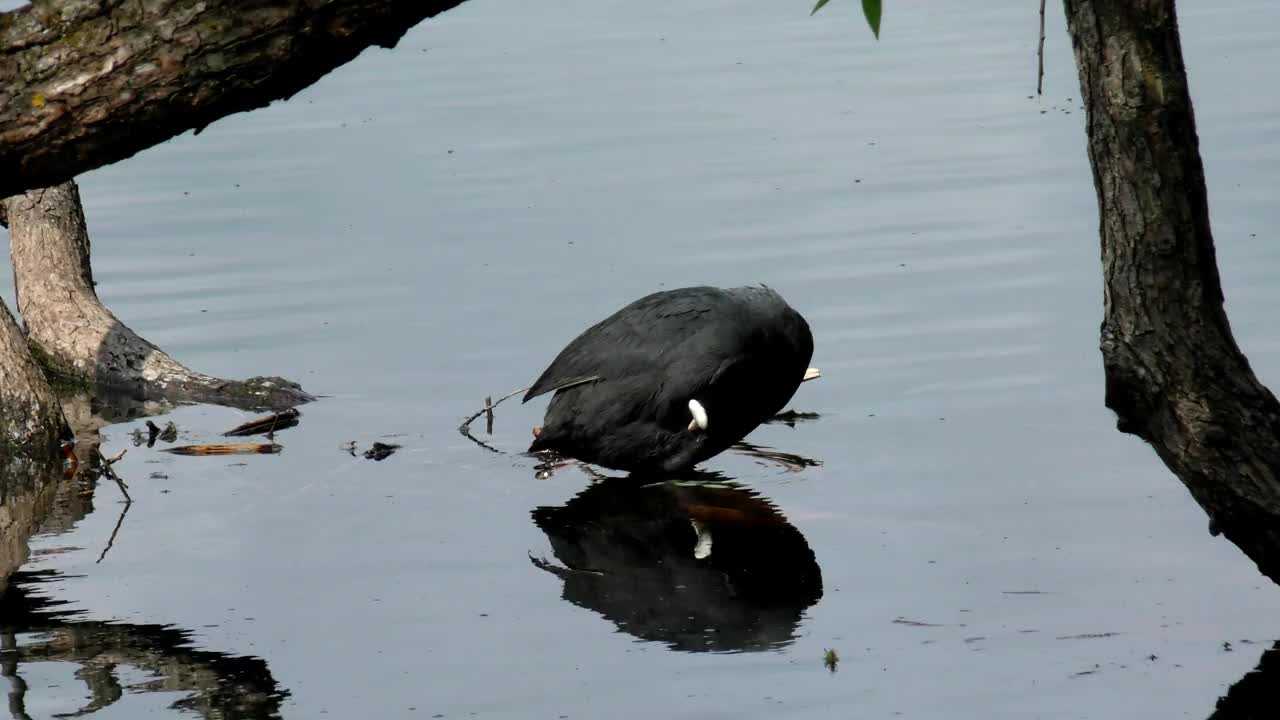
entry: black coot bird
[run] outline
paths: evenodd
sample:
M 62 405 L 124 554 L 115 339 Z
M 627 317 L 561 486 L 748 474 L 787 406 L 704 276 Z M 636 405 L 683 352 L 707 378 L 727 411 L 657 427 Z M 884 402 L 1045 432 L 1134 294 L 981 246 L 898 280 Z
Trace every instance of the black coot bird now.
M 723 451 L 783 409 L 801 383 L 821 374 L 808 366 L 815 346 L 807 321 L 776 292 L 766 286 L 725 289 L 703 286 L 656 292 L 635 301 L 583 332 L 565 347 L 523 397 L 524 402 L 548 392 L 555 392 L 529 451 L 548 451 L 617 470 L 642 473 L 683 471 Z

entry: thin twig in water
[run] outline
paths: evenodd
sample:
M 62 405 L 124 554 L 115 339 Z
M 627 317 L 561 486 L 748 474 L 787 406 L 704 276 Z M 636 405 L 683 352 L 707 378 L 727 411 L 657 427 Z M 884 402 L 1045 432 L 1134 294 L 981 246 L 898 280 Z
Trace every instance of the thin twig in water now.
M 94 449 L 98 455 L 100 462 L 100 466 L 99 470 L 100 474 L 113 480 L 117 485 L 125 499 L 126 504 L 131 504 L 132 500 L 127 488 L 126 483 L 115 472 L 112 465 L 123 457 L 127 449 L 123 450 L 111 459 L 106 458 L 102 453 L 99 447 Z
M 459 429 L 464 435 L 468 435 L 469 427 L 472 422 L 482 415 L 487 414 L 488 418 L 488 433 L 492 435 L 493 409 L 504 401 L 520 393 L 527 391 L 532 386 L 527 386 L 511 392 L 500 398 L 495 402 L 490 403 L 490 397 L 485 397 L 485 406 L 464 420 Z
M 1044 74 L 1044 59 L 1045 25 L 1046 0 L 1040 0 L 1039 17 L 1038 69 L 1037 88 L 1037 95 L 1042 95 L 1043 80 Z
M 115 526 L 106 545 L 100 555 L 95 564 L 101 563 L 108 551 L 112 548 L 118 533 L 121 528 L 126 515 L 131 507 L 132 502 L 126 502 L 123 506 Z

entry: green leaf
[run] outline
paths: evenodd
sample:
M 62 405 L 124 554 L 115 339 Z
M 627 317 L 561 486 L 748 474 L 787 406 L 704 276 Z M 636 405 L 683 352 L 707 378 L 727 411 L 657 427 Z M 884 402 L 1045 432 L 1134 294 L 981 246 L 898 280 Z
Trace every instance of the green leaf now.
M 811 16 L 814 14 L 825 5 L 830 1 L 828 0 L 818 0 L 816 4 L 811 12 Z
M 864 15 L 877 40 L 878 40 L 881 21 L 881 13 L 882 9 L 880 0 L 862 0 L 862 4 Z M 820 0 L 819 7 L 827 1 L 825 0 Z

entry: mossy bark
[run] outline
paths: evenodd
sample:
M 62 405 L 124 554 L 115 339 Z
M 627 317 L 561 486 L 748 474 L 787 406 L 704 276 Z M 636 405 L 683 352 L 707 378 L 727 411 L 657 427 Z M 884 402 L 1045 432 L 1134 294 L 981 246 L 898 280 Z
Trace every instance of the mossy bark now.
M 0 475 L 22 473 L 18 466 L 30 461 L 38 463 L 57 457 L 60 442 L 71 436 L 57 400 L 28 349 L 26 338 L 6 305 L 0 299 Z

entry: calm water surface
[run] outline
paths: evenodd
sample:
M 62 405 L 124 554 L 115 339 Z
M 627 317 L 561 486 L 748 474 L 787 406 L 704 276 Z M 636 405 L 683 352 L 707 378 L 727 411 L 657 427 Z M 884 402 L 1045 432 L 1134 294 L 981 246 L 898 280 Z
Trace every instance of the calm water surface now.
M 128 625 L 165 648 L 189 640 L 263 697 L 285 717 L 1091 718 L 1204 716 L 1279 633 L 1277 592 L 1230 543 L 1208 535 L 1206 517 L 1142 442 L 1118 434 L 1102 402 L 1097 222 L 1072 59 L 1059 8 L 1051 2 L 1045 97 L 1034 100 L 1035 9 L 1028 2 L 970 3 L 953 9 L 890 7 L 882 42 L 873 43 L 853 2 L 833 3 L 815 19 L 803 3 L 574 1 L 550 7 L 508 0 L 474 0 L 412 31 L 395 51 L 371 51 L 286 103 L 229 119 L 82 178 L 100 295 L 125 322 L 193 367 L 222 376 L 285 375 L 322 394 L 272 458 L 179 458 L 128 442 L 137 422 L 106 427 L 106 454 L 131 448 L 118 467 L 136 499 L 108 556 L 94 564 L 120 515 L 113 486 L 99 487 L 94 511 L 65 532 L 34 538 L 30 601 L 60 600 L 95 632 Z M 793 407 L 822 414 L 817 422 L 760 428 L 751 441 L 822 462 L 799 472 L 736 454 L 706 464 L 736 484 L 724 497 L 788 521 L 759 551 L 788 567 L 820 568 L 820 597 L 799 584 L 779 591 L 791 605 L 756 616 L 641 527 L 694 495 L 602 495 L 578 469 L 539 479 L 523 450 L 544 403 L 501 406 L 489 453 L 454 431 L 483 398 L 528 384 L 572 335 L 625 302 L 660 287 L 764 282 L 776 287 L 811 320 L 824 378 L 799 390 Z M 1280 339 L 1268 317 L 1277 304 L 1274 181 L 1280 162 L 1280 97 L 1259 91 L 1256 69 L 1280 63 L 1280 8 L 1244 0 L 1225 8 L 1183 8 L 1183 23 L 1230 312 L 1239 337 L 1263 379 L 1280 383 Z M 566 562 L 533 515 L 596 529 L 592 548 L 628 575 L 617 586 L 536 566 Z M 89 696 L 70 662 L 20 663 L 32 718 L 73 711 Z M 97 713 L 104 718 L 169 717 L 184 693 L 149 685 L 149 669 L 120 666 L 124 697 Z M 245 414 L 201 405 L 169 414 L 191 442 L 212 441 Z M 404 448 L 382 463 L 348 455 L 340 446 L 398 441 Z M 609 544 L 609 521 L 642 539 L 630 555 Z M 839 650 L 839 672 L 823 669 L 824 649 Z M 19 647 L 38 648 L 46 635 L 19 634 Z

